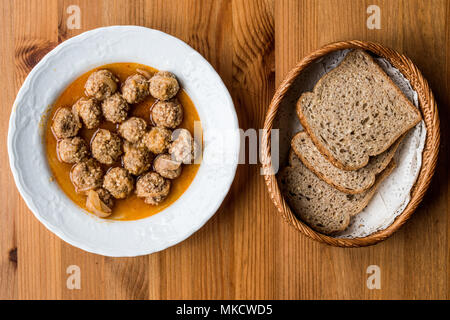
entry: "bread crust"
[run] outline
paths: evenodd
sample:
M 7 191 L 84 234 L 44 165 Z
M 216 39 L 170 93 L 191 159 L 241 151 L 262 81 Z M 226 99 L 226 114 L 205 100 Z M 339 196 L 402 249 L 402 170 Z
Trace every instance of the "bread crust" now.
M 319 171 L 310 163 L 306 159 L 294 146 L 294 139 L 298 136 L 304 133 L 304 131 L 300 131 L 292 138 L 291 143 L 291 152 L 294 152 L 297 157 L 301 160 L 304 165 L 318 177 L 325 182 L 342 192 L 350 194 L 359 194 L 364 192 L 370 189 L 374 184 L 376 180 L 376 176 L 381 173 L 372 173 L 370 176 L 370 181 L 369 185 L 365 188 L 355 189 L 350 189 L 343 186 L 339 184 L 328 178 Z M 387 157 L 382 163 L 382 168 L 381 172 L 387 167 L 393 158 L 397 149 L 404 137 L 404 135 L 398 139 L 395 143 L 394 149 L 391 157 Z
M 406 132 L 418 124 L 422 119 L 421 113 L 409 100 L 384 71 L 373 59 L 369 54 L 362 50 L 358 50 L 369 59 L 373 62 L 374 66 L 378 69 L 385 80 L 389 82 L 394 89 L 400 95 L 404 97 L 407 106 L 417 115 L 417 119 L 410 125 L 405 127 L 404 130 L 397 133 L 389 140 L 384 144 L 381 152 L 374 154 L 364 154 L 364 159 L 361 166 L 356 166 L 346 165 L 333 156 L 333 155 L 326 147 L 322 145 L 310 126 L 302 110 L 301 101 L 305 94 L 313 94 L 318 86 L 329 77 L 338 70 L 339 66 L 348 58 L 348 54 L 338 66 L 323 76 L 315 85 L 312 92 L 305 92 L 301 95 L 296 104 L 296 111 L 300 122 L 305 130 L 306 131 L 317 148 L 334 166 L 342 170 L 351 171 L 357 170 L 367 165 L 371 156 L 375 156 L 385 151 Z
M 293 205 L 289 193 L 285 191 L 283 185 L 283 191 L 287 199 L 292 210 L 296 215 L 313 229 L 324 234 L 328 235 L 332 235 L 342 231 L 346 229 L 350 223 L 351 218 L 358 214 L 368 205 L 370 201 L 373 197 L 380 184 L 384 181 L 385 178 L 389 176 L 396 167 L 395 160 L 392 159 L 388 165 L 381 173 L 377 175 L 375 182 L 371 188 L 364 197 L 363 201 L 357 203 L 355 208 L 352 213 L 348 213 L 344 215 L 345 223 L 338 229 L 331 231 L 325 227 L 318 226 L 308 222 L 308 215 L 306 215 L 302 212 L 298 211 Z M 289 166 L 284 169 L 290 168 L 291 169 L 295 168 L 295 166 Z

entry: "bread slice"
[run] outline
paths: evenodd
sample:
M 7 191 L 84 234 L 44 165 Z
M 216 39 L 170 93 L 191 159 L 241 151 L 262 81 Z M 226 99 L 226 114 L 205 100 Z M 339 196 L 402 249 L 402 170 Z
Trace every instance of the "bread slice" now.
M 301 131 L 295 135 L 291 141 L 291 146 L 297 157 L 300 158 L 304 165 L 324 181 L 341 191 L 346 193 L 353 194 L 361 193 L 369 189 L 375 182 L 375 176 L 384 170 L 388 165 L 392 159 L 402 139 L 400 138 L 390 147 L 384 152 L 376 156 L 370 158 L 369 163 L 364 167 L 354 171 L 345 171 L 334 166 L 321 154 L 305 131 Z
M 301 123 L 319 150 L 336 167 L 346 170 L 356 170 L 367 165 L 370 156 L 376 156 L 388 149 L 399 137 L 418 123 L 421 119 L 420 113 L 393 82 L 366 52 L 359 50 L 355 50 L 348 53 L 340 65 L 321 78 L 316 85 L 313 91 L 302 94 L 297 103 L 297 113 Z
M 299 216 L 302 220 L 314 229 L 325 234 L 332 234 L 346 229 L 350 222 L 351 217 L 361 212 L 367 205 L 381 182 L 391 173 L 395 166 L 394 160 L 392 160 L 383 172 L 378 175 L 375 184 L 368 190 L 362 193 L 353 195 L 344 193 L 331 186 L 319 178 L 303 164 L 299 158 L 291 150 L 290 159 L 290 166 L 285 167 L 280 173 L 278 177 L 280 183 L 281 189 L 294 213 Z

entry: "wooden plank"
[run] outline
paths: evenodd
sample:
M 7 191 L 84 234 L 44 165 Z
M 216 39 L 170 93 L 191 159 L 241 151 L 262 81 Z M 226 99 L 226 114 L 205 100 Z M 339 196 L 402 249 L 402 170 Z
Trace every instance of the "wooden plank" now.
M 0 201 L 3 207 L 0 211 L 0 274 L 0 299 L 15 299 L 18 297 L 17 262 L 17 240 L 15 228 L 16 224 L 16 213 L 18 209 L 19 197 L 17 190 L 14 186 L 13 178 L 8 165 L 5 165 L 9 162 L 6 150 L 2 150 L 0 157 L 1 168 L 0 173 L 0 182 L 1 190 L 8 190 L 8 192 L 0 192 Z M 10 14 L 12 11 L 13 1 L 0 1 L 0 70 L 10 78 L 9 83 L 14 83 L 14 43 L 13 20 Z M 2 89 L 0 101 L 0 116 L 2 120 L 0 123 L 0 139 L 5 142 L 7 138 L 9 116 L 11 111 L 16 92 L 13 85 L 4 85 Z
M 445 82 L 446 86 L 441 98 L 441 107 L 439 110 L 440 114 L 441 126 L 441 141 L 446 140 L 445 137 L 449 137 L 450 117 L 450 112 L 449 108 L 450 104 L 450 96 L 448 93 L 450 90 L 450 20 L 447 17 L 446 23 L 446 68 L 444 69 L 447 77 Z M 448 182 L 450 179 L 450 170 L 448 169 L 449 153 L 449 144 L 447 140 L 442 144 L 439 165 L 445 167 L 447 172 L 447 183 L 443 187 L 445 209 L 448 215 L 450 207 L 450 190 Z M 449 234 L 450 230 L 450 219 L 447 218 L 447 230 L 446 234 L 447 240 L 447 244 L 444 243 L 443 246 L 447 245 L 447 268 L 450 266 L 450 238 Z M 447 270 L 447 295 L 446 299 L 450 299 L 450 277 Z M 450 16 L 450 1 L 447 0 L 446 17 Z
M 46 230 L 44 226 L 36 220 L 21 198 L 17 208 L 17 238 L 18 250 L 17 254 L 18 264 L 18 297 L 24 299 L 46 298 L 51 299 L 61 298 L 60 269 L 60 248 L 61 240 Z M 56 2 L 49 0 L 36 2 L 24 2 L 14 1 L 13 14 L 15 66 L 15 90 L 18 89 L 29 72 L 40 59 L 57 44 L 57 31 Z
M 236 274 L 235 292 L 234 299 L 266 299 L 273 298 L 276 284 L 274 269 L 276 268 L 274 235 L 275 227 L 279 221 L 269 197 L 265 196 L 267 191 L 262 177 L 259 173 L 259 166 L 253 165 L 240 165 L 231 193 L 235 213 L 234 242 L 235 260 L 234 267 Z M 233 1 L 233 47 L 234 51 L 233 66 L 233 85 L 232 94 L 236 105 L 240 126 L 244 130 L 262 128 L 266 110 L 274 91 L 274 34 L 273 1 Z M 247 153 L 246 159 L 248 163 L 249 158 Z M 247 147 L 250 141 L 246 141 Z
M 404 275 L 401 279 L 405 282 L 404 289 L 407 293 L 405 297 L 417 299 L 424 295 L 431 298 L 444 298 L 448 293 L 447 281 L 448 273 L 447 249 L 445 245 L 448 234 L 447 226 L 449 209 L 444 200 L 448 197 L 448 166 L 448 152 L 441 152 L 440 161 L 434 178 L 423 203 L 406 226 L 400 235 L 404 243 L 406 255 Z M 448 106 L 442 105 L 443 98 L 448 95 L 448 87 L 446 87 L 445 74 L 441 71 L 446 69 L 446 58 L 450 53 L 442 48 L 442 44 L 446 42 L 446 24 L 448 20 L 447 9 L 448 1 L 432 1 L 432 4 L 419 1 L 405 1 L 402 3 L 403 21 L 402 26 L 404 35 L 402 41 L 403 52 L 409 56 L 419 68 L 430 84 L 437 98 L 438 103 L 444 117 L 442 138 L 443 146 L 448 144 L 445 138 L 448 134 L 448 126 L 444 124 L 448 117 Z M 426 52 L 433 52 L 433 54 L 424 54 L 424 47 Z M 431 250 L 424 250 L 424 248 L 434 248 Z M 415 270 L 408 274 L 407 270 Z

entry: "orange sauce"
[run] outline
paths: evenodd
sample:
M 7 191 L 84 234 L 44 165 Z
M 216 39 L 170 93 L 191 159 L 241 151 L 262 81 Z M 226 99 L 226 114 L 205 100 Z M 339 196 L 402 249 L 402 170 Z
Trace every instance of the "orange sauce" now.
M 58 108 L 63 107 L 70 107 L 80 98 L 85 96 L 84 89 L 84 84 L 91 73 L 99 69 L 107 69 L 114 73 L 120 80 L 121 84 L 129 76 L 135 73 L 137 69 L 144 70 L 152 74 L 159 71 L 150 67 L 135 63 L 114 63 L 99 67 L 88 72 L 79 77 L 66 88 L 58 98 L 51 108 L 50 113 L 45 130 L 45 139 L 47 159 L 55 181 L 56 181 L 67 196 L 79 206 L 87 211 L 85 204 L 86 200 L 86 196 L 76 193 L 73 185 L 70 179 L 70 172 L 72 165 L 61 162 L 58 157 L 56 149 L 57 141 L 52 132 L 51 127 L 53 117 Z M 178 178 L 171 181 L 171 191 L 167 198 L 161 203 L 155 206 L 145 204 L 143 200 L 137 197 L 134 193 L 127 198 L 122 200 L 115 200 L 115 204 L 113 208 L 113 213 L 106 219 L 119 220 L 136 220 L 151 216 L 161 211 L 169 206 L 177 200 L 191 184 L 199 168 L 200 164 L 191 164 L 189 165 L 183 165 L 182 174 Z M 177 95 L 178 99 L 182 105 L 184 110 L 184 119 L 179 128 L 188 129 L 193 135 L 194 131 L 194 121 L 201 121 L 193 103 L 185 91 L 181 89 Z M 147 121 L 148 125 L 152 125 L 150 118 L 150 109 L 156 99 L 149 97 L 142 102 L 131 106 L 129 115 L 141 117 Z M 90 130 L 83 127 L 78 134 L 86 140 L 84 141 L 90 142 L 93 135 L 98 128 Z M 117 131 L 117 126 L 109 122 L 103 121 L 100 127 L 113 131 Z M 105 172 L 109 168 L 105 166 Z

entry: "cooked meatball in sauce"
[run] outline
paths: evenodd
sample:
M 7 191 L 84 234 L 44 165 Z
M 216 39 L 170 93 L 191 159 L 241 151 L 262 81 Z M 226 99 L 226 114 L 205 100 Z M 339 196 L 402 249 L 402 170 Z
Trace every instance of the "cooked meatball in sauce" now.
M 80 118 L 87 129 L 92 129 L 98 127 L 100 124 L 102 116 L 102 111 L 100 105 L 96 99 L 90 98 L 81 98 L 72 106 L 72 112 Z
M 136 143 L 140 141 L 146 133 L 147 125 L 146 121 L 144 119 L 137 117 L 131 117 L 119 125 L 119 135 L 126 140 L 131 143 Z
M 124 98 L 129 104 L 133 104 L 138 103 L 144 100 L 149 94 L 149 82 L 147 78 L 140 74 L 134 74 L 126 79 L 122 87 L 122 94 Z
M 182 165 L 181 162 L 178 162 L 172 159 L 172 157 L 168 154 L 160 154 L 155 158 L 153 166 L 154 170 L 158 173 L 163 177 L 169 179 L 175 179 L 179 177 L 181 173 L 182 169 Z
M 124 121 L 128 116 L 129 106 L 125 99 L 118 93 L 116 93 L 111 96 L 105 99 L 102 104 L 102 111 L 104 116 L 107 121 L 114 123 L 120 123 Z
M 94 69 L 79 77 L 64 90 L 52 106 L 45 133 L 47 156 L 52 173 L 52 178 L 73 201 L 82 208 L 103 219 L 122 220 L 134 220 L 147 217 L 162 211 L 176 201 L 192 183 L 200 164 L 185 164 L 175 161 L 169 151 L 175 141 L 172 141 L 172 130 L 182 128 L 194 133 L 194 122 L 200 120 L 194 105 L 173 74 L 162 72 L 140 64 L 132 63 L 115 63 Z M 153 93 L 150 93 L 151 79 L 153 79 Z
M 110 192 L 113 197 L 117 199 L 123 199 L 127 197 L 133 191 L 134 187 L 134 179 L 131 175 L 126 169 L 119 167 L 114 167 L 109 170 L 104 177 L 103 186 L 106 190 Z
M 160 154 L 165 152 L 169 148 L 171 141 L 172 136 L 172 132 L 168 129 L 160 127 L 153 127 L 144 135 L 143 140 L 144 145 L 148 148 L 148 150 L 155 154 Z
M 174 97 L 178 92 L 180 88 L 176 77 L 173 73 L 166 71 L 160 71 L 155 74 L 150 80 L 150 93 L 154 98 L 165 101 L 169 100 Z
M 91 158 L 77 164 L 72 168 L 70 177 L 77 193 L 84 193 L 92 189 L 100 187 L 102 183 L 103 177 L 103 171 L 99 163 L 95 160 Z
M 145 146 L 136 144 L 134 145 L 128 142 L 124 142 L 124 148 L 125 152 L 123 156 L 122 161 L 124 168 L 134 175 L 137 176 L 143 173 L 149 169 L 152 163 L 153 155 Z
M 93 157 L 101 163 L 103 164 L 110 165 L 118 161 L 123 152 L 122 149 L 122 141 L 117 134 L 111 132 L 111 131 L 103 129 L 99 129 L 95 134 L 91 142 L 91 148 Z
M 85 84 L 85 92 L 87 96 L 92 97 L 100 101 L 105 99 L 109 97 L 117 91 L 119 79 L 110 71 L 105 69 L 103 70 L 99 70 L 92 73 L 88 78 Z
M 136 186 L 136 193 L 139 198 L 144 198 L 145 203 L 152 205 L 156 205 L 163 201 L 169 194 L 171 185 L 170 181 L 164 178 L 156 172 L 149 172 L 138 179 Z
M 78 117 L 68 108 L 61 108 L 57 110 L 57 111 L 53 119 L 52 129 L 55 136 L 59 139 L 74 137 L 77 134 L 81 127 L 81 124 Z
M 177 99 L 174 99 L 170 101 L 158 101 L 153 107 L 151 113 L 152 120 L 156 125 L 156 126 L 169 128 L 174 129 L 180 125 L 183 119 L 183 110 L 182 106 Z
M 83 139 L 79 137 L 74 137 L 72 138 L 66 138 L 58 141 L 57 146 L 58 153 L 60 160 L 66 163 L 72 164 L 77 163 L 81 161 L 86 158 L 89 154 L 87 143 Z

